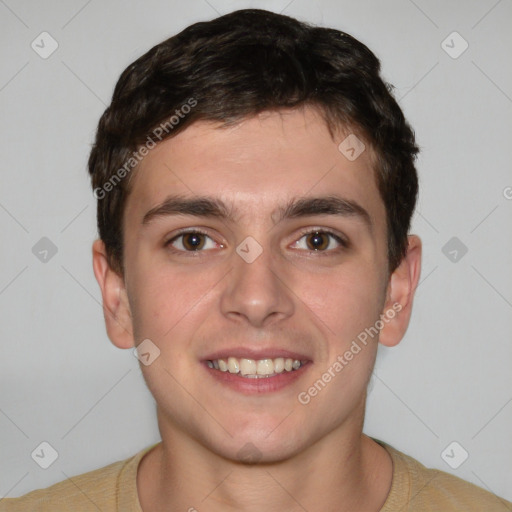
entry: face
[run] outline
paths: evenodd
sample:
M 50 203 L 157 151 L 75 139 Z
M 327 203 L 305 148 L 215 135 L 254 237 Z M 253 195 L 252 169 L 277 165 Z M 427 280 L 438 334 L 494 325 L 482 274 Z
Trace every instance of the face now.
M 247 455 L 276 461 L 300 453 L 328 434 L 361 425 L 366 388 L 374 363 L 378 336 L 370 337 L 350 359 L 344 356 L 365 329 L 374 326 L 389 305 L 385 208 L 377 188 L 369 148 L 352 162 L 337 147 L 349 132 L 332 139 L 323 120 L 313 109 L 265 113 L 228 128 L 201 121 L 151 150 L 134 175 L 124 217 L 124 282 L 129 321 L 135 345 L 149 338 L 161 353 L 150 365 L 141 365 L 144 377 L 157 403 L 161 435 L 180 435 L 233 460 Z

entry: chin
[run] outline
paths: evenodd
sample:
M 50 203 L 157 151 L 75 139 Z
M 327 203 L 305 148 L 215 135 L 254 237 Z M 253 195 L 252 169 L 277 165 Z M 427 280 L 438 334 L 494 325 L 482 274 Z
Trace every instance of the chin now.
M 261 464 L 267 464 L 285 461 L 291 458 L 302 451 L 302 447 L 293 445 L 295 444 L 289 440 L 286 444 L 281 444 L 271 443 L 265 440 L 247 438 L 238 438 L 228 446 L 222 447 L 218 451 L 219 455 L 232 461 L 248 465 Z
M 234 426 L 237 424 L 231 423 L 232 430 L 237 433 L 234 437 L 224 436 L 222 440 L 209 439 L 208 448 L 219 455 L 230 460 L 247 464 L 268 463 L 273 463 L 287 460 L 305 449 L 304 426 L 278 426 L 282 419 L 281 417 L 279 421 L 265 422 L 260 421 L 256 424 Z

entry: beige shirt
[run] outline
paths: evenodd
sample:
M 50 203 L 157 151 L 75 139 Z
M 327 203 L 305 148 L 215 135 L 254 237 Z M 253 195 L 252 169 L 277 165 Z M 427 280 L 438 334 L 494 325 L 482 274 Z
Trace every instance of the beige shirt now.
M 98 512 L 143 512 L 139 502 L 136 481 L 138 465 L 144 455 L 159 442 L 144 449 L 129 459 L 111 464 L 103 468 L 76 476 L 47 488 L 33 491 L 19 498 L 8 498 L 0 499 L 0 512 Z M 386 449 L 391 456 L 393 464 L 393 476 L 390 492 L 383 507 L 380 512 L 450 512 L 454 511 L 475 512 L 512 512 L 512 503 L 504 500 L 476 486 L 447 473 L 433 469 L 427 469 L 417 461 L 381 441 L 374 439 Z

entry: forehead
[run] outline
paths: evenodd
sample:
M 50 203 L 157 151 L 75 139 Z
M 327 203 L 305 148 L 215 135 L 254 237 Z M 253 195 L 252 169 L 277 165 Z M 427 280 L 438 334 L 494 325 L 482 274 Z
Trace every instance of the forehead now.
M 132 220 L 142 219 L 147 210 L 164 201 L 169 194 L 187 196 L 214 196 L 233 207 L 241 217 L 273 212 L 292 198 L 310 196 L 339 195 L 364 205 L 376 225 L 383 219 L 384 207 L 377 188 L 369 146 L 354 160 L 353 153 L 346 152 L 346 144 L 339 145 L 349 136 L 350 147 L 354 140 L 349 130 L 341 131 L 332 138 L 325 122 L 315 109 L 307 108 L 302 110 L 267 112 L 245 119 L 233 126 L 225 127 L 217 123 L 202 121 L 196 122 L 179 134 L 158 144 L 141 162 L 132 179 L 131 190 L 124 214 Z

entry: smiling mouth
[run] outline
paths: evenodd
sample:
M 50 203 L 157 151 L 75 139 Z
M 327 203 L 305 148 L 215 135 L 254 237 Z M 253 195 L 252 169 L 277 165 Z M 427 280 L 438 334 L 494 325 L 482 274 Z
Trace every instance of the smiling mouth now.
M 207 360 L 206 363 L 209 368 L 226 373 L 236 374 L 245 378 L 253 379 L 274 377 L 280 374 L 297 371 L 309 361 L 282 357 L 259 359 L 260 360 L 233 357 L 229 357 L 224 359 Z

